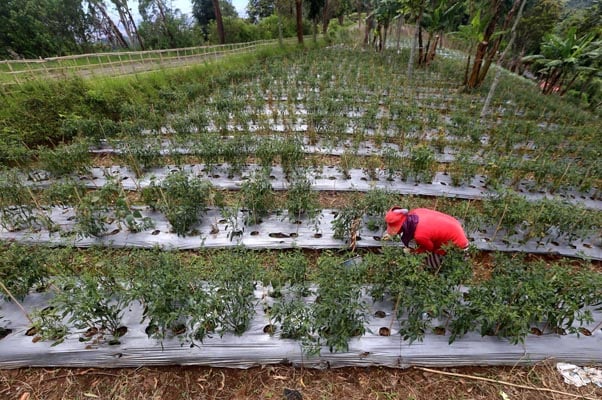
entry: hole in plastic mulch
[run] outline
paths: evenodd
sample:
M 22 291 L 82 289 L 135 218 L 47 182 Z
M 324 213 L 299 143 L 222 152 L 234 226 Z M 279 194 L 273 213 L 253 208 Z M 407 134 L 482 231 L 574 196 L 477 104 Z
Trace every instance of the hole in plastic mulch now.
M 254 231 L 250 232 L 251 237 L 252 236 L 256 236 L 259 235 L 259 231 Z
M 322 236 L 322 234 L 320 233 L 316 233 L 312 236 L 315 238 L 321 238 Z
M 373 239 L 376 241 L 381 241 L 381 237 L 379 236 L 373 236 Z
M 270 232 L 269 237 L 274 238 L 288 238 L 289 236 L 283 233 L 279 232 L 277 233 L 271 233 Z
M 386 317 L 386 313 L 385 312 L 381 310 L 377 310 L 374 314 L 375 317 L 378 318 L 384 318 Z
M 387 327 L 383 327 L 379 328 L 379 336 L 390 336 L 390 329 Z
M 436 335 L 445 335 L 446 330 L 445 327 L 439 326 L 433 328 L 433 333 Z
M 532 334 L 537 336 L 541 336 L 543 334 L 541 330 L 537 327 L 531 327 L 530 332 Z
M 291 233 L 289 236 L 292 238 L 297 238 L 299 235 L 296 233 Z
M 267 334 L 274 334 L 276 330 L 276 327 L 270 323 L 263 328 L 263 332 Z
M 160 232 L 160 230 L 155 230 L 150 234 L 154 236 L 155 236 L 159 234 Z
M 591 336 L 592 334 L 592 332 L 586 328 L 582 327 L 581 326 L 578 330 L 580 334 L 584 335 L 585 336 Z
M 26 336 L 32 336 L 36 335 L 38 331 L 36 327 L 30 327 L 25 333 Z M 2 329 L 1 327 L 0 329 Z
M 4 328 L 0 327 L 0 340 L 4 338 L 13 332 L 11 331 L 13 330 L 6 328 Z

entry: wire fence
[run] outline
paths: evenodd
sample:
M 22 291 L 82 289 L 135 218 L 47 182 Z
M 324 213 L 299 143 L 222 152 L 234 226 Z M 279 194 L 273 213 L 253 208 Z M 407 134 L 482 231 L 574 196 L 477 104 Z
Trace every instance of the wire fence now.
M 240 43 L 159 50 L 94 53 L 69 56 L 34 59 L 10 60 L 0 60 L 0 83 L 5 84 L 19 84 L 33 79 L 56 78 L 76 75 L 84 77 L 104 76 L 108 75 L 115 76 L 140 73 L 154 70 L 186 66 L 213 60 L 228 55 L 255 51 L 263 47 L 272 46 L 278 43 L 278 39 Z M 285 38 L 283 42 L 289 44 L 296 42 L 297 38 Z

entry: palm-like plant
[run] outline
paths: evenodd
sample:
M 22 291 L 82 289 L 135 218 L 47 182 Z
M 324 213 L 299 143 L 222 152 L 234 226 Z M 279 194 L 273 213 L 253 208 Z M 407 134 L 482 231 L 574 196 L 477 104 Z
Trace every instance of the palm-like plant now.
M 523 60 L 527 62 L 533 62 L 544 79 L 542 86 L 542 93 L 549 94 L 559 91 L 561 95 L 567 92 L 580 74 L 587 72 L 594 72 L 599 69 L 600 61 L 602 57 L 602 41 L 594 41 L 595 35 L 591 33 L 578 37 L 575 29 L 571 29 L 564 38 L 554 33 L 547 35 L 541 46 L 542 54 L 527 56 Z

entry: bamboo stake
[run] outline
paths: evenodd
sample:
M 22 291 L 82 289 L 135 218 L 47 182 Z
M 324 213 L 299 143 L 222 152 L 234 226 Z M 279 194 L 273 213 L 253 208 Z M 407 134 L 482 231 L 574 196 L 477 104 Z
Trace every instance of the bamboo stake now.
M 589 397 L 583 395 L 570 393 L 547 388 L 539 388 L 531 386 L 516 384 L 510 382 L 488 378 L 471 375 L 462 374 L 436 370 L 428 368 L 420 367 L 415 367 L 416 369 L 432 373 L 476 380 L 509 386 L 523 389 L 543 392 L 547 392 L 561 395 L 566 396 L 588 400 L 596 400 L 595 398 Z
M 25 309 L 21 304 L 13 295 L 9 290 L 3 283 L 4 282 L 0 281 L 0 289 L 1 287 L 22 312 L 31 324 L 33 325 L 33 321 Z

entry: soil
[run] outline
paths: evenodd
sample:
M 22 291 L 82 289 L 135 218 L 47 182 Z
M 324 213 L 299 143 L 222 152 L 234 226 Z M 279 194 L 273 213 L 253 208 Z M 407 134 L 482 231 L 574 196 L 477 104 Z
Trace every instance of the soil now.
M 252 368 L 247 370 L 215 368 L 192 366 L 179 366 L 127 369 L 88 369 L 35 368 L 0 371 L 0 398 L 21 400 L 98 399 L 157 399 L 165 400 L 188 399 L 352 399 L 381 399 L 385 400 L 398 399 L 431 400 L 436 399 L 494 399 L 531 400 L 602 399 L 602 389 L 592 384 L 579 388 L 566 384 L 552 362 L 529 367 L 475 367 L 428 370 L 417 368 L 404 369 L 372 368 L 348 368 L 324 370 L 303 369 L 285 366 L 271 366 Z M 480 380 L 483 378 L 507 382 L 503 383 Z

